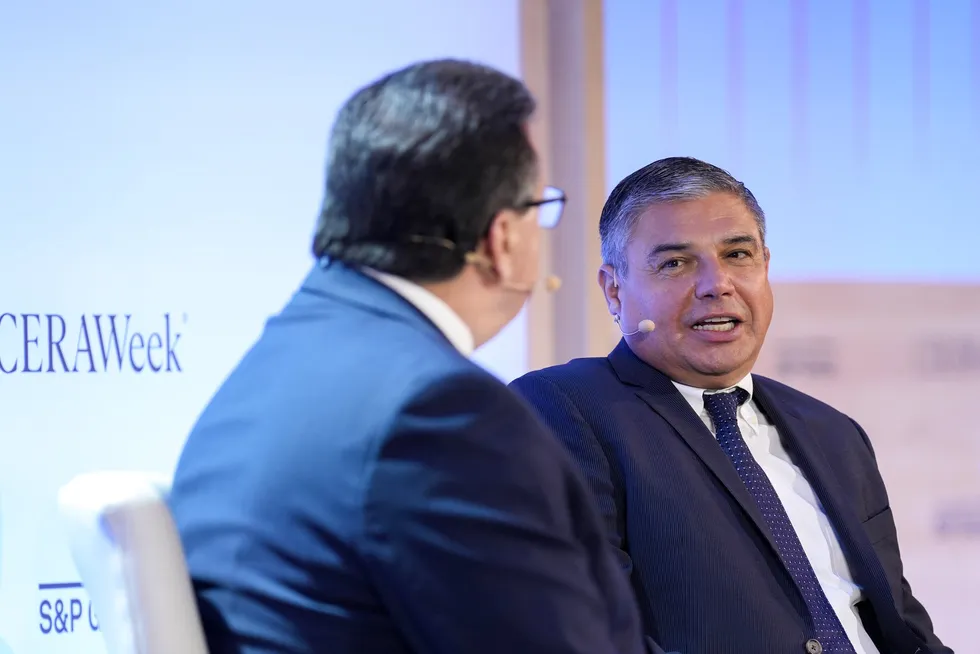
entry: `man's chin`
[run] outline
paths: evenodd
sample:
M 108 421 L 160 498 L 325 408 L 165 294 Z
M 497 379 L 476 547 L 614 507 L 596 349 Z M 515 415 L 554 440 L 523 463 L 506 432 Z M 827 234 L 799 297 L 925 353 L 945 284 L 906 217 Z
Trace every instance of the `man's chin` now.
M 736 383 L 746 376 L 752 367 L 752 360 L 747 356 L 718 358 L 712 357 L 698 362 L 695 368 L 700 374 L 706 377 L 715 379 L 724 387 L 730 386 Z

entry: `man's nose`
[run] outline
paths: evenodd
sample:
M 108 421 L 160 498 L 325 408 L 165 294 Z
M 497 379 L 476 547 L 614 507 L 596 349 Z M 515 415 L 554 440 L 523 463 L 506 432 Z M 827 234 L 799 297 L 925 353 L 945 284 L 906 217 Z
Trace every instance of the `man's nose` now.
M 721 297 L 733 293 L 734 287 L 730 275 L 719 262 L 711 262 L 700 266 L 696 290 L 696 295 L 700 298 L 714 298 Z

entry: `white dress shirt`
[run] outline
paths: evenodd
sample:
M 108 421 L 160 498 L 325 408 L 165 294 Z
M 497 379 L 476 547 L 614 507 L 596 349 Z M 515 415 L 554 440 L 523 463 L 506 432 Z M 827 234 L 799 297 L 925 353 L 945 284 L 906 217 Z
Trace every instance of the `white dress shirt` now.
M 474 337 L 469 327 L 446 302 L 423 287 L 406 279 L 364 267 L 363 272 L 389 288 L 411 304 L 431 321 L 445 336 L 456 349 L 465 356 L 470 357 L 474 350 Z
M 837 537 L 811 486 L 786 451 L 776 429 L 756 406 L 753 397 L 753 381 L 751 374 L 735 385 L 749 393 L 749 399 L 738 408 L 738 426 L 750 452 L 769 479 L 784 507 L 828 601 L 839 619 L 857 654 L 879 654 L 857 612 L 856 605 L 862 598 L 861 589 L 855 584 Z M 709 415 L 704 407 L 703 394 L 707 391 L 673 382 L 677 388 L 711 432 L 716 434 Z M 729 388 L 708 393 L 731 391 Z

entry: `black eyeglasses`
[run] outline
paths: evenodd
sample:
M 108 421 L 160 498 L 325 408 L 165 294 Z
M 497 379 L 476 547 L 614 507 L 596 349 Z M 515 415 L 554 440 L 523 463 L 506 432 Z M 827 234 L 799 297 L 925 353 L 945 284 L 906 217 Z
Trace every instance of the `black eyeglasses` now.
M 543 191 L 541 199 L 524 202 L 512 208 L 517 210 L 538 209 L 538 222 L 540 227 L 547 229 L 553 229 L 560 221 L 567 198 L 564 192 L 556 187 L 546 186 Z M 460 246 L 453 241 L 445 238 L 425 235 L 409 235 L 403 240 L 408 243 L 441 247 L 450 250 L 459 250 Z M 382 241 L 361 241 L 363 243 L 386 244 Z M 467 256 L 474 255 L 470 252 Z M 486 231 L 490 231 L 488 226 Z
M 556 227 L 562 217 L 564 206 L 567 200 L 566 194 L 561 190 L 552 186 L 546 186 L 543 191 L 543 195 L 542 199 L 525 202 L 518 206 L 517 209 L 523 209 L 538 208 L 538 223 L 542 228 L 549 229 Z

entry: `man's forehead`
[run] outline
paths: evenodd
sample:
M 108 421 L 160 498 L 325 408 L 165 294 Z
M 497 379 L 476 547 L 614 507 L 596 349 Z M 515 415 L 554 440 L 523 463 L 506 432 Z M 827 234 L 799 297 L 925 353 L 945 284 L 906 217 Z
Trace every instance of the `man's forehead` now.
M 644 212 L 634 230 L 634 240 L 653 246 L 659 243 L 675 242 L 682 241 L 701 244 L 712 243 L 721 243 L 737 238 L 748 236 L 761 241 L 761 236 L 758 224 L 751 214 L 718 213 L 711 215 L 702 215 L 694 214 L 684 215 Z
M 723 219 L 736 220 L 754 220 L 755 216 L 741 199 L 729 193 L 711 193 L 703 197 L 671 202 L 655 202 L 649 205 L 640 213 L 639 222 L 644 223 L 656 222 L 661 223 L 704 223 Z

